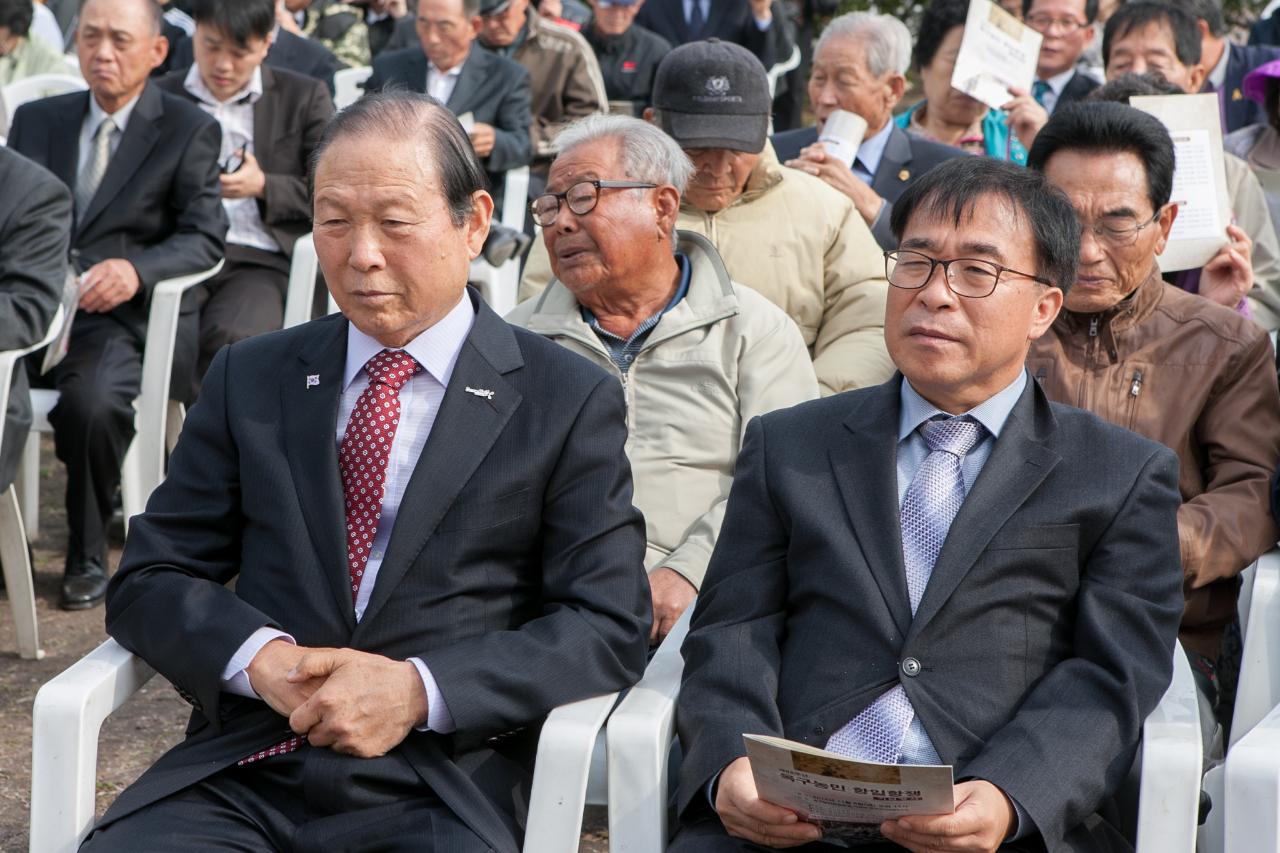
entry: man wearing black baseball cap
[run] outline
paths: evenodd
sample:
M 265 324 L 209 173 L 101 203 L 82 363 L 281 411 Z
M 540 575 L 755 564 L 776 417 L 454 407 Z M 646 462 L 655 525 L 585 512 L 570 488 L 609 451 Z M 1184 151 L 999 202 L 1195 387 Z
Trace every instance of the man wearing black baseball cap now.
M 755 289 L 788 312 L 800 328 L 811 353 L 824 394 L 881 383 L 894 372 L 882 339 L 886 289 L 878 245 L 850 200 L 814 177 L 781 166 L 767 140 L 771 102 L 766 71 L 758 59 L 742 46 L 713 39 L 684 45 L 669 53 L 657 70 L 651 108 L 645 115 L 675 139 L 692 159 L 696 170 L 684 194 L 679 227 L 704 233 L 716 244 L 733 278 Z

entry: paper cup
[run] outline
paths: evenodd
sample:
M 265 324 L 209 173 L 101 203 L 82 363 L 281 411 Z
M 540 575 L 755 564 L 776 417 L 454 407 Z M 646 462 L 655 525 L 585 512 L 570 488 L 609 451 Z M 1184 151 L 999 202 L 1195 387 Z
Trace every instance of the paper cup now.
M 829 155 L 841 161 L 848 167 L 852 166 L 867 129 L 867 121 L 856 113 L 840 110 L 836 110 L 826 119 L 820 139 Z

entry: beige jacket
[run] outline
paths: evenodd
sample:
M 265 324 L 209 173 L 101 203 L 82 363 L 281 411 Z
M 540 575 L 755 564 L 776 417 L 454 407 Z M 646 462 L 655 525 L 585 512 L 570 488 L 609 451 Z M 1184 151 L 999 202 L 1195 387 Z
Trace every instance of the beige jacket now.
M 883 327 L 888 286 L 881 249 L 849 199 L 817 178 L 779 165 L 771 145 L 767 145 L 759 165 L 749 178 L 743 195 L 719 213 L 706 214 L 684 203 L 676 227 L 704 235 L 714 244 L 734 280 L 758 292 L 785 311 L 797 323 L 809 350 L 823 395 L 878 384 L 892 376 L 894 368 L 885 348 Z M 542 240 L 535 240 L 520 286 L 521 300 L 539 293 L 551 277 L 549 260 Z
M 783 312 L 750 290 L 732 283 L 716 250 L 699 235 L 682 233 L 678 250 L 689 256 L 693 270 L 687 296 L 658 321 L 625 376 L 617 369 L 597 335 L 582 318 L 576 298 L 556 279 L 539 297 L 519 304 L 505 319 L 547 337 L 607 369 L 621 380 L 626 397 L 629 435 L 626 448 L 632 467 L 636 505 L 646 517 L 646 570 L 669 566 L 699 588 L 721 525 L 743 433 L 751 417 L 818 397 L 818 390 L 810 359 L 796 327 Z
M 532 96 L 531 109 L 533 119 L 530 129 L 534 153 L 534 167 L 544 172 L 555 152 L 554 140 L 560 129 L 573 120 L 590 114 L 607 112 L 607 98 L 603 77 L 593 50 L 580 34 L 569 28 L 543 18 L 532 8 L 528 12 L 528 33 L 523 43 L 515 50 L 513 58 L 529 72 Z

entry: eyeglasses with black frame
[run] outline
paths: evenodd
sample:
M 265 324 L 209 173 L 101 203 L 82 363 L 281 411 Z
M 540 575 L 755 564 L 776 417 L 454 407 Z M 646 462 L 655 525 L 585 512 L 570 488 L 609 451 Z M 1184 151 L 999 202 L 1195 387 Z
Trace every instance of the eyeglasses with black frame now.
M 1108 223 L 1080 223 L 1082 238 L 1086 231 L 1091 231 L 1097 239 L 1113 247 L 1121 248 L 1133 245 L 1136 241 L 1140 232 L 1157 221 L 1163 212 L 1170 206 L 1178 206 L 1176 201 L 1159 207 L 1150 219 L 1138 222 L 1135 217 L 1112 217 Z
M 944 281 L 950 291 L 958 296 L 970 298 L 984 298 L 993 293 L 1002 276 L 1009 275 L 1024 277 L 1045 285 L 1053 285 L 1048 279 L 1028 273 L 1018 271 L 987 260 L 967 258 L 937 259 L 919 252 L 906 250 L 884 252 L 887 279 L 892 286 L 902 289 L 911 290 L 923 288 L 932 277 L 936 267 L 941 266 L 944 272 Z
M 1038 13 L 1024 18 L 1024 23 L 1041 34 L 1048 35 L 1055 31 L 1061 35 L 1069 35 L 1079 30 L 1089 26 L 1089 22 L 1082 22 L 1077 19 L 1069 18 L 1055 18 L 1051 15 L 1044 13 Z
M 623 180 L 586 180 L 575 183 L 562 193 L 547 193 L 539 196 L 531 202 L 530 208 L 533 219 L 541 227 L 549 227 L 554 224 L 559 212 L 561 201 L 565 202 L 574 214 L 581 216 L 590 212 L 597 206 L 600 189 L 649 189 L 658 187 L 655 183 Z

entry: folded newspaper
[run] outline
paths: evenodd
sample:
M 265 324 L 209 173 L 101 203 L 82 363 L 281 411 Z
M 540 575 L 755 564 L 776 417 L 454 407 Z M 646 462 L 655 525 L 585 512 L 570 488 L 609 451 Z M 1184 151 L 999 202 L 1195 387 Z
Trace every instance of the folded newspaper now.
M 878 828 L 881 821 L 912 815 L 950 814 L 954 811 L 953 774 L 951 765 L 891 765 L 856 761 L 841 755 L 777 737 L 747 734 L 743 735 L 759 797 L 797 812 L 802 818 L 823 828 L 823 843 L 851 847 L 885 841 Z

